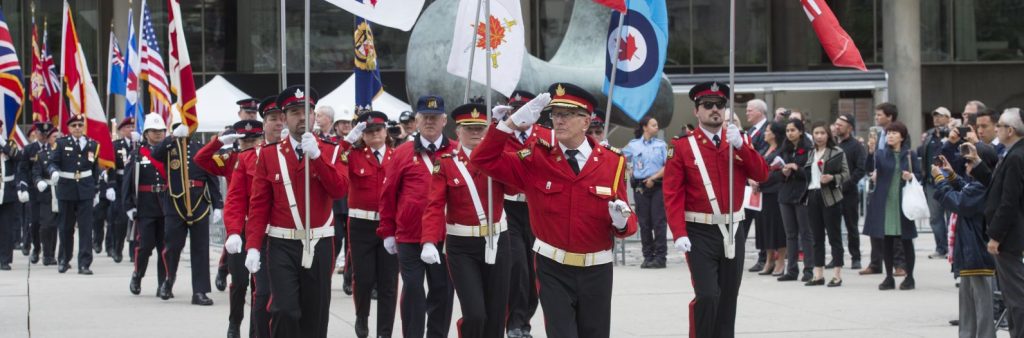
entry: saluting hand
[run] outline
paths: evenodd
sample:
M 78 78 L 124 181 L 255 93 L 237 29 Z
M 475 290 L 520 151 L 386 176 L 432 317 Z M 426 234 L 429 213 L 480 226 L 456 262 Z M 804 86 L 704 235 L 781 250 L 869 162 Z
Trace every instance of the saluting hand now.
M 360 122 L 354 126 L 347 136 L 343 139 L 349 144 L 353 144 L 360 140 L 366 127 L 366 121 Z
M 233 133 L 226 133 L 226 134 L 219 136 L 218 135 L 218 140 L 223 144 L 234 144 L 238 139 L 242 138 L 243 134 Z
M 505 105 L 499 105 L 492 108 L 492 119 L 495 121 L 501 121 L 505 120 L 506 116 L 513 110 L 513 107 Z
M 541 112 L 551 101 L 549 93 L 542 93 L 531 100 L 524 105 L 511 116 L 512 122 L 518 127 L 525 127 L 534 124 L 540 117 Z

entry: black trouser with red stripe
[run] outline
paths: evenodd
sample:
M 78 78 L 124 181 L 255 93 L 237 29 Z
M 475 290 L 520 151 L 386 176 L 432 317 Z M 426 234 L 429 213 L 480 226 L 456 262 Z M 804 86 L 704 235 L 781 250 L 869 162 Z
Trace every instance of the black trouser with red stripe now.
M 458 336 L 462 338 L 500 338 L 504 337 L 510 274 L 509 239 L 508 233 L 504 232 L 498 238 L 495 264 L 486 264 L 485 257 L 486 238 L 482 237 L 462 237 L 449 235 L 446 240 L 447 260 L 452 282 L 460 301 L 462 317 L 457 324 Z
M 250 282 L 250 274 L 244 264 L 246 256 L 246 251 L 235 254 L 226 253 L 225 249 L 226 258 L 225 259 L 231 278 L 229 286 L 229 323 L 233 326 L 240 326 L 244 317 L 245 298 L 249 288 Z M 252 327 L 249 335 L 253 334 Z M 245 247 L 243 238 L 243 248 Z
M 509 316 L 507 323 L 507 329 L 521 329 L 529 331 L 531 327 L 530 322 L 535 313 L 538 306 L 538 299 L 532 247 L 535 239 L 530 226 L 527 203 L 510 201 L 505 200 L 504 205 L 509 229 L 507 233 L 510 238 L 510 263 L 511 275 L 510 279 Z
M 179 215 L 165 216 L 165 242 L 164 256 L 167 265 L 169 278 L 174 279 L 176 275 L 187 235 L 191 237 L 189 241 L 190 246 L 192 293 L 207 293 L 211 292 L 209 262 L 209 216 L 191 224 L 187 224 Z
M 270 293 L 270 282 L 268 272 L 267 246 L 265 241 L 264 245 L 259 249 L 262 254 L 260 258 L 260 269 L 255 274 L 251 274 L 251 283 L 253 286 L 253 293 L 251 298 L 250 321 L 250 332 L 255 332 L 255 337 L 260 338 L 270 338 L 270 323 L 271 319 L 269 311 Z
M 333 237 L 321 238 L 314 246 L 311 268 L 307 269 L 301 265 L 304 248 L 303 241 L 267 237 L 265 256 L 270 285 L 271 299 L 269 307 L 271 318 L 271 337 L 326 337 L 329 317 L 331 277 L 333 269 Z
M 401 312 L 403 337 L 423 337 L 425 325 L 427 338 L 435 338 L 448 337 L 452 314 L 454 292 L 451 286 L 445 258 L 442 254 L 440 264 L 427 264 L 420 260 L 421 247 L 420 243 L 398 243 L 398 256 L 403 284 L 401 300 Z M 423 286 L 425 277 L 430 294 L 425 294 Z M 436 246 L 439 251 L 443 251 L 444 244 Z
M 613 276 L 613 264 L 609 263 L 587 267 L 578 267 L 561 264 L 542 255 L 534 254 L 540 303 L 543 309 L 547 337 L 574 338 L 606 338 L 610 336 L 611 305 Z
M 166 280 L 166 271 L 165 262 L 161 254 L 164 250 L 165 244 L 164 238 L 165 236 L 164 217 L 154 218 L 140 217 L 136 224 L 136 245 L 134 249 L 135 260 L 134 264 L 135 270 L 140 279 L 145 276 L 148 266 L 149 259 L 154 249 L 157 249 L 158 255 L 157 263 L 158 275 L 158 280 L 157 289 Z
M 735 336 L 735 322 L 738 292 L 741 281 L 743 266 L 744 240 L 742 231 L 735 231 L 735 255 L 733 259 L 726 259 L 723 234 L 717 225 L 687 222 L 688 237 L 692 244 L 692 249 L 686 256 L 696 298 L 690 303 L 690 337 L 711 338 L 726 338 Z
M 357 318 L 368 318 L 370 313 L 372 291 L 376 285 L 378 295 L 376 320 L 377 336 L 390 336 L 393 330 L 397 299 L 398 273 L 398 258 L 394 255 L 388 254 L 383 245 L 383 241 L 375 234 L 380 221 L 373 221 L 355 218 L 350 218 L 348 228 L 348 239 L 350 254 L 350 259 L 346 261 L 346 274 L 350 270 L 353 274 L 353 298 Z

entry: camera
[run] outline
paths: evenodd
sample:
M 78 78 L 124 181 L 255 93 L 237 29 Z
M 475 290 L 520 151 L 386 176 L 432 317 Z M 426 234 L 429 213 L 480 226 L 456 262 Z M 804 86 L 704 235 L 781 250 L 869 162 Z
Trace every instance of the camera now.
M 402 130 L 398 123 L 398 122 L 389 120 L 386 124 L 387 128 L 387 134 L 393 138 L 397 138 L 401 136 Z
M 944 139 L 948 137 L 950 133 L 950 129 L 947 127 L 939 127 L 937 128 L 936 129 L 937 135 L 940 139 Z
M 971 130 L 969 127 L 958 127 L 957 129 L 960 137 L 964 139 Z

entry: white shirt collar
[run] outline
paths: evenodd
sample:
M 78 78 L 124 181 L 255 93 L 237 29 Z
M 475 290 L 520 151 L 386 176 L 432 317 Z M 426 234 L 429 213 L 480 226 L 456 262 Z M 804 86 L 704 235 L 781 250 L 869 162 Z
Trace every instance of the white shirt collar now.
M 713 140 L 714 137 L 719 135 L 706 129 L 702 126 L 699 126 L 700 129 L 705 135 L 709 140 Z
M 581 170 L 584 167 L 592 152 L 592 148 L 588 140 L 585 139 L 580 146 L 576 148 L 579 152 L 576 156 L 577 161 Z M 570 149 L 560 142 L 559 141 L 559 146 L 563 153 Z
M 440 149 L 442 145 L 443 137 L 444 139 L 443 135 L 438 137 L 434 142 L 431 142 L 421 135 L 420 135 L 419 139 L 422 147 L 425 149 L 429 149 L 429 144 L 434 144 L 436 148 L 436 149 Z
M 530 135 L 532 135 L 532 124 L 527 130 L 523 131 L 515 131 L 515 135 L 518 141 L 519 139 L 521 143 L 523 143 L 521 139 L 519 137 L 520 134 L 522 134 L 526 136 L 526 138 L 529 138 Z
M 382 144 L 381 147 L 377 148 L 378 149 L 373 149 L 373 151 L 377 152 L 382 156 L 385 154 L 387 145 L 386 144 Z
M 290 135 L 286 137 L 290 138 L 289 139 L 289 142 L 291 145 L 296 154 L 297 157 L 298 155 L 298 149 L 300 148 L 301 144 L 301 140 L 297 140 L 295 139 Z
M 756 130 L 760 130 L 767 122 L 767 119 L 762 119 L 762 120 L 754 125 L 754 129 Z
M 464 152 L 467 157 L 471 156 L 471 149 L 464 147 L 466 146 L 461 146 L 462 151 Z

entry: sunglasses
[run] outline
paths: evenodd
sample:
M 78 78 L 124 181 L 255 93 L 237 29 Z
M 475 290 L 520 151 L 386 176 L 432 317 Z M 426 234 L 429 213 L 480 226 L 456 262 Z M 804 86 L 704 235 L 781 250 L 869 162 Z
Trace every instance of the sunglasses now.
M 69 126 L 67 127 L 71 128 L 80 128 L 84 126 L 84 124 L 80 123 L 75 123 L 67 125 Z
M 697 104 L 701 106 L 705 109 L 709 110 L 714 108 L 723 109 L 725 108 L 726 104 L 725 102 L 717 101 L 707 101 Z

